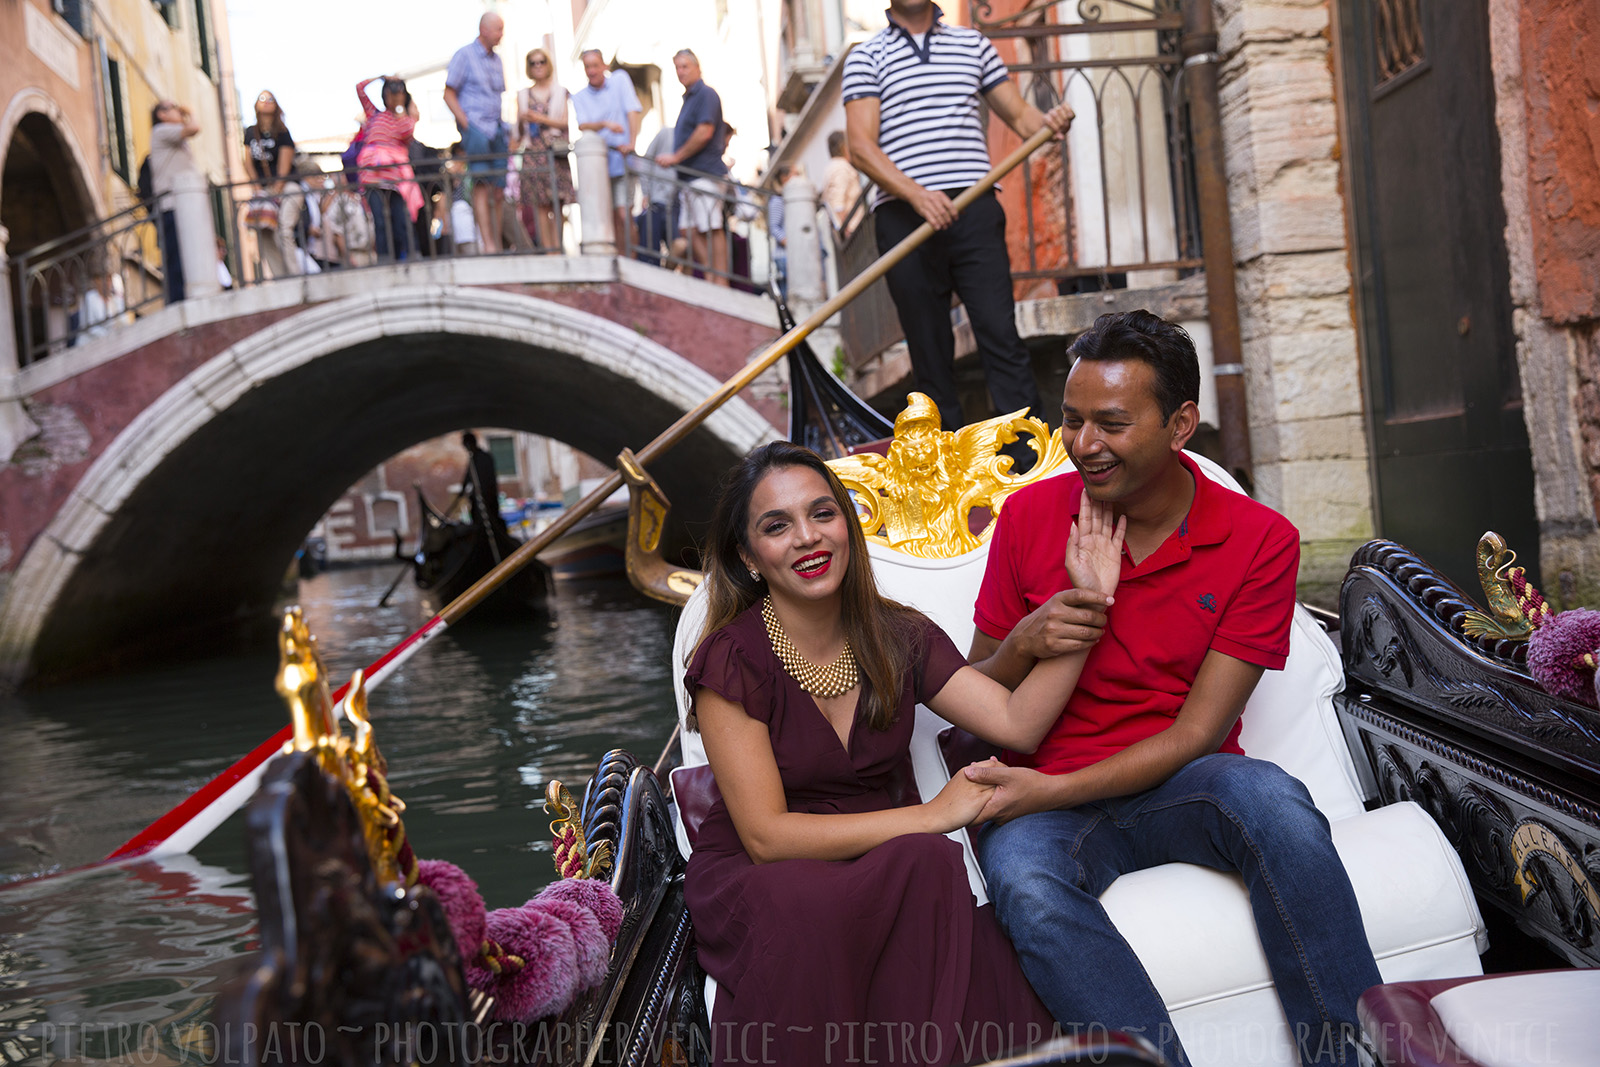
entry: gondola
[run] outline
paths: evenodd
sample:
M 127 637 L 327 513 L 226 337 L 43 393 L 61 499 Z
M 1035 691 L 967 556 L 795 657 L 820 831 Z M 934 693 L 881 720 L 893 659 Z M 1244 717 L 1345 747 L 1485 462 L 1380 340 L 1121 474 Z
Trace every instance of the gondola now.
M 453 601 L 521 545 L 501 524 L 450 519 L 433 508 L 418 485 L 419 513 L 422 517 L 422 537 L 413 561 L 416 584 L 438 608 Z M 536 559 L 491 594 L 479 610 L 489 616 L 517 615 L 539 607 L 554 589 L 550 568 Z
M 1376 540 L 1355 553 L 1336 615 L 1298 609 L 1289 669 L 1267 675 L 1245 712 L 1247 751 L 1276 760 L 1305 780 L 1334 827 L 1386 982 L 1362 1008 L 1370 1030 L 1398 1040 L 1394 1014 L 1417 1007 L 1408 987 L 1475 979 L 1491 925 L 1501 967 L 1600 967 L 1600 713 L 1586 703 L 1541 691 L 1527 668 L 1527 640 L 1540 615 L 1506 547 L 1490 536 L 1479 550 L 1486 611 L 1420 558 L 1395 543 Z M 684 862 L 715 788 L 696 737 L 679 732 L 654 762 L 620 750 L 606 754 L 574 804 L 558 782 L 546 794 L 563 879 L 604 882 L 621 909 L 604 974 L 544 1016 L 516 1019 L 466 981 L 464 960 L 488 961 L 482 946 L 457 945 L 438 895 L 396 873 L 394 853 L 426 846 L 393 837 L 400 823 L 381 777 L 354 757 L 373 731 L 358 712 L 356 739 L 344 738 L 303 687 L 291 699 L 297 741 L 273 763 L 247 814 L 250 865 L 261 913 L 262 955 L 218 1003 L 219 1033 L 263 1035 L 269 1023 L 315 1022 L 350 1037 L 334 1058 L 346 1063 L 417 1063 L 423 1039 L 438 1063 L 523 1062 L 568 1065 L 708 1064 L 717 1038 L 711 988 L 697 964 L 682 889 Z M 975 507 L 998 511 L 1011 491 L 1063 468 L 1061 440 L 1019 413 L 935 438 L 937 469 L 915 465 L 883 419 L 832 379 L 805 349 L 791 354 L 791 436 L 823 448 L 859 503 L 880 585 L 890 595 L 922 608 L 961 641 L 987 544 L 968 524 Z M 1149 970 L 1197 1064 L 1282 1063 L 1282 1022 L 1238 886 L 1201 869 L 1172 865 L 1119 879 L 1102 900 Z M 684 606 L 674 657 L 695 641 L 704 604 L 693 595 L 698 577 L 652 554 L 667 502 L 627 452 L 622 467 L 632 495 L 626 569 L 641 590 Z M 1163 1062 L 1136 1037 L 1072 1033 L 1005 1064 Z M 975 753 L 923 707 L 911 758 L 924 793 Z M 1031 436 L 1038 462 L 1021 476 L 994 459 L 1018 435 Z M 284 1063 L 241 1037 L 223 1055 L 228 1063 Z M 293 694 L 307 656 L 286 650 L 281 691 Z M 932 477 L 945 511 L 897 506 L 914 486 L 925 506 Z M 1389 1062 L 1418 1062 L 1422 1048 L 1377 1042 Z M 1230 484 L 1222 469 L 1202 464 L 1209 477 Z M 442 1044 L 451 1027 L 471 1039 Z
M 548 565 L 556 579 L 568 580 L 618 576 L 625 573 L 625 546 L 627 533 L 628 507 L 626 503 L 606 503 L 583 518 L 565 535 L 540 554 L 539 560 Z

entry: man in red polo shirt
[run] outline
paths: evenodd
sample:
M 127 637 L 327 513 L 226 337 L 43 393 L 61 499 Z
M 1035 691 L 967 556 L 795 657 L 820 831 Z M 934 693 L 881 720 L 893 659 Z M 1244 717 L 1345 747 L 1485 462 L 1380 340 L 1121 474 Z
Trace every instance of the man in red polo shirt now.
M 968 770 L 969 776 L 998 787 L 982 818 L 994 820 L 979 841 L 990 896 L 1036 991 L 1064 1027 L 1104 1026 L 1143 1034 L 1179 1064 L 1188 1062 L 1160 997 L 1140 963 L 1098 903 L 1098 896 L 1122 873 L 1180 860 L 1242 875 L 1281 1001 L 1303 1063 L 1355 1063 L 1356 997 L 1380 980 L 1350 883 L 1329 836 L 1328 825 L 1301 783 L 1270 762 L 1250 759 L 1238 745 L 1240 713 L 1264 670 L 1283 668 L 1288 651 L 1299 554 L 1298 532 L 1283 516 L 1206 478 L 1182 451 L 1198 425 L 1199 364 L 1187 332 L 1144 311 L 1105 315 L 1074 342 L 1063 404 L 1063 430 L 1076 470 L 1023 489 L 1008 500 L 993 539 L 975 612 L 976 632 L 969 659 L 987 674 L 1014 688 L 1037 659 L 1092 647 L 1065 711 L 1036 752 Z M 1083 590 L 1071 590 L 1063 552 L 1084 491 L 1127 522 L 1122 568 L 1111 605 L 1100 616 Z

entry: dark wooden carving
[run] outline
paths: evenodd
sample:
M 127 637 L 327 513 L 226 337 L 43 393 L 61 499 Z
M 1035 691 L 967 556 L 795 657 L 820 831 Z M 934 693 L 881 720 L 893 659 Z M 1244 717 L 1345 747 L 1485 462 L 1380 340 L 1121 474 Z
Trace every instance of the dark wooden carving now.
M 654 772 L 625 750 L 614 750 L 605 754 L 585 791 L 581 808 L 585 837 L 588 843 L 611 842 L 616 860 L 610 881 L 625 909 L 607 978 L 601 985 L 583 994 L 568 1012 L 539 1028 L 536 1036 L 551 1046 L 554 1062 L 577 1065 L 616 1064 L 635 1067 L 662 1062 L 654 1057 L 662 1050 L 665 1011 L 694 980 L 692 929 L 682 897 L 682 861 L 677 850 L 670 811 Z M 702 1064 L 704 1057 L 687 1061 Z
M 322 772 L 310 754 L 275 757 L 246 813 L 248 859 L 260 918 L 260 957 L 217 1000 L 222 1062 L 243 1065 L 407 1065 L 428 1054 L 438 1064 L 468 1063 L 444 1038 L 461 1031 L 468 1018 L 467 993 L 456 948 L 435 894 L 423 887 L 380 886 L 371 868 L 356 813 L 343 787 Z
M 1541 691 L 1523 665 L 1525 646 L 1504 640 L 1472 640 L 1461 634 L 1461 619 L 1472 606 L 1464 594 L 1420 559 L 1394 543 L 1378 541 L 1358 550 L 1341 592 L 1341 629 L 1347 690 L 1336 702 L 1358 765 L 1385 804 L 1412 799 L 1429 811 L 1458 851 L 1478 897 L 1508 912 L 1521 928 L 1580 966 L 1599 966 L 1600 885 L 1600 712 Z
M 1548 694 L 1536 685 L 1524 666 L 1525 644 L 1505 640 L 1473 642 L 1462 635 L 1459 622 L 1471 605 L 1460 590 L 1419 559 L 1394 543 L 1377 541 L 1357 551 L 1341 592 L 1341 630 L 1345 667 L 1351 681 L 1437 714 L 1442 720 L 1529 755 L 1557 773 L 1569 773 L 1592 786 L 1600 782 L 1600 712 Z

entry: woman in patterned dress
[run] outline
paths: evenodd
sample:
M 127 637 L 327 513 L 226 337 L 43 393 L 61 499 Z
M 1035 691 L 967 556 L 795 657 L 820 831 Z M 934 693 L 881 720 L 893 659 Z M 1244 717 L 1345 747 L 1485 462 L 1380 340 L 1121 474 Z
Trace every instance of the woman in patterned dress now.
M 562 246 L 562 207 L 575 201 L 568 149 L 567 93 L 554 77 L 553 64 L 545 50 L 535 49 L 527 54 L 527 73 L 534 83 L 518 92 L 518 134 L 522 147 L 522 161 L 518 182 L 524 224 L 543 250 L 559 252 Z

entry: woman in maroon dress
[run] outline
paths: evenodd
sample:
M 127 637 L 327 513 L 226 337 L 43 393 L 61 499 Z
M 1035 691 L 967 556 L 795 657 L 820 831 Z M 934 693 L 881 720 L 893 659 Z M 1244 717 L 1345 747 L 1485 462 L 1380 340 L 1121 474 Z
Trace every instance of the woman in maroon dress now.
M 691 728 L 699 730 L 721 795 L 703 822 L 684 883 L 702 966 L 720 983 L 713 1018 L 712 1055 L 717 1064 L 948 1063 L 996 1057 L 1051 1036 L 1052 1021 L 1029 987 L 989 908 L 975 906 L 959 845 L 942 835 L 975 821 L 991 792 L 960 772 L 932 799 L 904 803 L 915 705 L 920 702 L 981 738 L 1014 750 L 1031 751 L 1056 719 L 1077 679 L 1086 651 L 1040 662 L 1014 694 L 971 667 L 939 627 L 919 613 L 877 593 L 860 525 L 845 490 L 815 453 L 784 441 L 755 450 L 728 476 L 712 523 L 708 625 L 687 669 Z M 1068 564 L 1079 587 L 1111 594 L 1119 568 L 1123 527 L 1092 506 L 1067 545 Z

